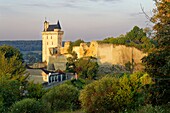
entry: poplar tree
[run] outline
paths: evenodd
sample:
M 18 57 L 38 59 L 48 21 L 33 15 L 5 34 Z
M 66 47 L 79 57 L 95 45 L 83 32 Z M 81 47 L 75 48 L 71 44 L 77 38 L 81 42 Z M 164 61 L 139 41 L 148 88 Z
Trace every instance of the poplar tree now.
M 154 40 L 157 42 L 156 47 L 153 52 L 148 55 L 147 57 L 143 58 L 143 62 L 145 63 L 146 71 L 151 75 L 154 77 L 165 77 L 170 76 L 170 0 L 154 0 L 156 5 L 156 9 L 152 10 L 154 11 L 154 15 L 151 19 L 151 20 L 154 24 L 153 28 L 155 32 L 155 35 Z
M 170 102 L 170 96 L 169 98 L 170 92 L 170 0 L 155 0 L 156 8 L 155 10 L 154 8 L 154 15 L 151 19 L 151 20 L 154 24 L 153 28 L 155 31 L 155 35 L 154 39 L 156 42 L 157 43 L 155 48 L 153 52 L 149 53 L 148 56 L 143 58 L 143 61 L 145 65 L 146 71 L 153 77 L 155 81 L 155 86 L 154 84 L 152 91 L 151 89 L 152 95 L 152 103 L 155 104 L 166 104 Z

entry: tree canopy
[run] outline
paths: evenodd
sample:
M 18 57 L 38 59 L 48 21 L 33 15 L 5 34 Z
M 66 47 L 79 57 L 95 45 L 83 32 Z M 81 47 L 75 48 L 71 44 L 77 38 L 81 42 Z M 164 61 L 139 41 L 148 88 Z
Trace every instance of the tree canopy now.
M 3 55 L 4 53 L 5 58 L 8 58 L 9 59 L 13 57 L 14 56 L 16 56 L 17 60 L 23 60 L 23 58 L 21 52 L 17 49 L 11 46 L 3 45 L 4 46 L 0 46 L 0 51 Z
M 170 94 L 170 1 L 168 0 L 155 0 L 156 8 L 155 10 L 154 8 L 154 15 L 151 19 L 151 20 L 154 24 L 154 26 L 153 28 L 155 32 L 154 40 L 155 40 L 157 44 L 153 51 L 143 58 L 143 62 L 145 65 L 145 69 L 147 73 L 148 73 L 155 79 L 156 83 L 154 89 L 153 88 L 155 96 L 154 97 L 154 104 L 163 104 L 163 103 L 167 104 L 170 100 L 169 96 Z
M 137 48 L 145 52 L 147 52 L 151 51 L 151 48 L 153 48 L 155 44 L 153 40 L 147 37 L 146 32 L 144 32 L 145 30 L 141 28 L 137 27 L 139 26 L 134 26 L 132 30 L 126 33 L 126 35 L 120 35 L 120 36 L 116 38 L 112 37 L 107 38 L 102 41 L 98 41 L 101 43 L 108 43 L 120 45 L 132 46 Z
M 78 77 L 85 79 L 95 79 L 96 76 L 97 78 L 97 73 L 99 65 L 98 64 L 96 58 L 90 57 L 86 57 L 78 59 L 77 58 L 75 54 L 75 57 L 69 58 L 68 57 L 68 61 L 66 65 L 66 70 L 70 72 L 77 73 L 78 75 Z
M 24 65 L 23 64 L 22 59 L 23 61 L 22 56 L 22 55 L 19 50 L 16 49 L 10 46 L 0 46 L 0 70 L 1 74 L 0 72 L 0 77 L 6 76 L 6 78 L 11 79 L 19 80 L 22 81 L 26 79 L 27 77 L 26 72 L 25 74 L 25 70 L 26 70 Z
M 153 28 L 155 31 L 156 36 L 155 34 L 154 40 L 157 42 L 157 45 L 153 52 L 148 55 L 148 56 L 143 59 L 144 64 L 145 62 L 146 71 L 152 75 L 153 76 L 170 76 L 170 1 L 168 0 L 155 0 L 155 2 L 157 7 L 158 8 L 154 9 L 154 15 L 151 19 L 151 21 L 155 24 Z

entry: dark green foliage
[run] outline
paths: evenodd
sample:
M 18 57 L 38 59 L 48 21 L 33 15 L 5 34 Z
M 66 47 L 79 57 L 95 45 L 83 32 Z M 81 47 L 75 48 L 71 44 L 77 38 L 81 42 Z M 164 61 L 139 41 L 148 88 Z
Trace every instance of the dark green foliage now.
M 141 30 L 138 26 L 134 26 L 132 30 L 126 34 L 126 39 L 127 37 L 128 41 L 133 41 L 133 42 L 138 44 L 142 43 L 142 38 L 145 37 L 146 37 L 146 32 L 145 34 L 142 28 Z
M 17 49 L 10 46 L 0 46 L 0 73 L 1 71 L 0 76 L 0 78 L 4 76 L 6 76 L 6 78 L 11 79 L 13 79 L 23 81 L 27 78 L 27 76 L 25 72 L 25 68 L 22 61 L 23 60 L 22 55 L 18 49 L 17 51 Z
M 145 65 L 146 69 L 146 71 L 154 77 L 169 76 L 170 76 L 170 18 L 167 16 L 169 16 L 170 6 L 170 2 L 166 2 L 165 0 L 161 0 L 157 2 L 156 1 L 157 7 L 157 9 L 155 9 L 155 14 L 152 18 L 152 20 L 155 24 L 154 29 L 156 32 L 156 36 L 155 34 L 154 40 L 157 44 L 156 48 L 148 56 L 143 58 L 143 61 Z
M 47 105 L 44 104 L 40 102 L 33 99 L 26 98 L 28 99 L 24 99 L 15 103 L 11 108 L 11 113 L 51 113 Z
M 144 61 L 146 67 L 146 71 L 153 76 L 170 76 L 170 17 L 169 13 L 170 11 L 170 1 L 162 0 L 155 0 L 157 8 L 155 10 L 154 15 L 151 19 L 153 23 L 155 23 L 154 27 L 152 28 L 156 31 L 154 39 L 156 41 L 157 45 L 153 52 L 148 55 L 148 57 L 146 57 L 143 59 L 143 63 Z
M 169 113 L 170 112 L 170 108 L 167 106 L 153 106 L 149 104 L 149 105 L 139 107 L 137 110 L 133 110 L 125 112 L 126 113 Z
M 19 50 L 11 46 L 3 45 L 4 46 L 0 46 L 0 53 L 4 54 L 5 58 L 9 59 L 15 56 L 16 58 L 16 60 L 21 60 L 22 62 L 23 58 L 22 55 Z
M 166 51 L 156 51 L 151 53 L 147 56 L 143 58 L 143 62 L 145 65 L 145 69 L 148 73 L 154 77 L 161 77 L 170 76 L 170 53 L 167 49 Z
M 26 91 L 27 89 L 28 93 L 26 95 L 27 98 L 33 98 L 38 100 L 41 99 L 41 98 L 46 92 L 45 88 L 44 90 L 42 84 L 34 84 L 33 82 L 29 82 L 29 84 L 28 82 L 25 88 Z
M 154 43 L 153 43 L 152 39 L 148 38 L 146 35 L 146 34 L 143 29 L 138 27 L 139 26 L 134 26 L 134 28 L 124 36 L 125 35 L 120 35 L 119 37 L 115 38 L 111 37 L 107 38 L 102 41 L 98 41 L 101 43 L 109 43 L 113 44 L 122 45 L 130 46 L 138 48 L 138 49 L 143 51 L 146 52 L 151 51 L 151 47 L 152 48 L 154 47 Z
M 7 111 L 11 105 L 17 101 L 19 101 L 22 97 L 22 90 L 20 90 L 20 87 L 21 85 L 18 81 L 14 80 L 6 80 L 6 78 L 1 78 L 0 81 L 0 90 L 1 88 L 0 93 L 0 97 L 1 97 L 0 99 L 3 104 L 3 112 Z
M 68 72 L 77 73 L 78 75 L 78 77 L 85 79 L 95 79 L 97 77 L 97 73 L 99 65 L 98 64 L 96 58 L 92 57 L 88 57 L 77 59 L 77 56 L 75 55 L 73 55 L 72 59 L 71 57 L 67 59 L 68 61 L 66 65 L 66 69 Z
M 154 87 L 153 88 L 154 92 L 153 101 L 154 104 L 165 104 L 169 102 L 170 102 L 170 98 L 168 98 L 170 94 L 169 85 L 170 87 L 170 14 L 170 1 L 166 0 L 155 0 L 156 8 L 155 10 L 154 8 L 154 15 L 151 19 L 151 21 L 155 24 L 153 28 L 155 31 L 155 33 L 154 40 L 157 44 L 153 51 L 152 52 L 148 54 L 148 56 L 143 58 L 143 62 L 145 66 L 145 70 L 154 78 L 156 83 Z
M 58 86 L 57 86 L 52 89 L 43 96 L 42 101 L 48 105 L 49 105 L 51 109 L 53 112 L 58 111 L 71 111 L 79 108 L 79 100 L 78 102 L 79 93 L 78 89 L 71 85 L 63 84 Z
M 150 96 L 150 95 L 147 91 L 148 88 L 146 88 L 146 86 L 148 87 L 151 83 L 152 85 L 152 81 L 148 74 L 136 73 L 129 76 L 125 75 L 124 76 L 119 78 L 109 77 L 105 77 L 100 80 L 94 82 L 86 86 L 85 87 L 81 92 L 80 95 L 80 99 L 82 107 L 89 113 L 107 113 L 118 112 L 123 111 L 127 109 L 136 108 L 141 105 L 145 104 Z
M 95 79 L 97 76 L 98 67 L 99 67 L 97 62 L 95 58 L 90 58 L 92 57 L 88 58 L 82 58 L 78 59 L 75 63 L 76 70 L 75 70 L 79 77 L 85 79 Z
M 73 79 L 71 80 L 66 82 L 66 84 L 71 85 L 72 85 L 80 90 L 83 89 L 86 84 L 85 80 L 84 80 L 80 78 L 79 79 L 75 80 L 77 79 Z
M 2 95 L 0 93 L 0 112 L 3 113 L 4 112 L 3 99 Z
M 13 79 L 21 81 L 25 81 L 25 80 L 27 77 L 27 75 L 25 71 L 26 70 L 21 60 L 18 60 L 17 54 L 15 57 L 15 55 L 8 58 L 7 57 L 6 59 L 4 54 L 0 52 L 0 72 L 1 72 L 0 74 L 0 78 L 5 76 L 7 80 L 8 79 Z
M 75 70 L 76 66 L 75 63 L 77 60 L 77 54 L 74 52 L 72 52 L 72 56 L 74 57 L 71 57 L 67 58 L 66 69 L 67 72 L 75 73 L 76 71 Z
M 150 91 L 152 94 L 151 98 L 150 96 L 150 100 L 152 104 L 153 105 L 161 105 L 169 103 L 170 99 L 169 94 L 170 96 L 170 79 L 166 78 L 155 78 L 155 84 L 153 84 L 150 90 Z
M 125 67 L 127 71 L 130 71 L 131 75 L 133 73 L 134 69 L 134 60 L 132 58 L 132 64 L 130 61 L 126 63 L 125 62 Z

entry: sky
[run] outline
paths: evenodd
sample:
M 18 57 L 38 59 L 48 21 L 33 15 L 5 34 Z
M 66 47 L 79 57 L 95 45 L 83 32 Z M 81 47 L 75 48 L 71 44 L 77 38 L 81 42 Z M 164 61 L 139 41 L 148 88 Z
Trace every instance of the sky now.
M 63 30 L 64 34 L 63 40 L 68 41 L 74 41 L 78 39 L 82 39 L 86 41 L 99 40 L 109 37 L 116 37 L 129 31 L 136 25 L 142 28 L 148 27 L 150 23 L 143 13 L 141 8 L 142 6 L 144 10 L 149 16 L 153 15 L 152 11 L 154 7 L 154 3 L 153 0 L 0 0 L 0 40 L 41 40 L 41 33 L 43 29 L 43 24 L 46 18 L 51 24 L 55 24 L 59 20 Z

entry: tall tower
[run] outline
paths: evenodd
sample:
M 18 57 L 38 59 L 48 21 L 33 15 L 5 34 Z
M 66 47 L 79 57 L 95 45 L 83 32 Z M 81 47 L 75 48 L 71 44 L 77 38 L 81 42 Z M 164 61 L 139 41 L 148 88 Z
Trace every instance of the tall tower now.
M 65 32 L 61 30 L 61 26 L 59 21 L 58 20 L 57 24 L 51 24 L 50 26 L 49 21 L 48 23 L 45 19 L 44 26 L 44 30 L 42 32 L 42 62 L 45 62 L 45 60 L 48 64 L 49 60 L 49 56 L 51 56 L 50 49 L 53 48 L 57 49 L 59 52 L 60 48 L 61 46 L 62 48 L 62 38 L 64 33 Z

